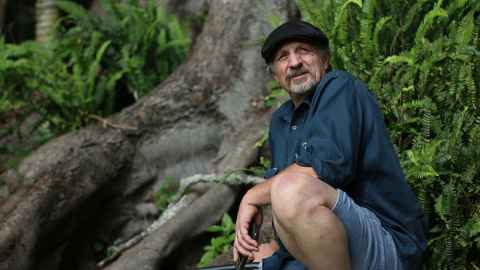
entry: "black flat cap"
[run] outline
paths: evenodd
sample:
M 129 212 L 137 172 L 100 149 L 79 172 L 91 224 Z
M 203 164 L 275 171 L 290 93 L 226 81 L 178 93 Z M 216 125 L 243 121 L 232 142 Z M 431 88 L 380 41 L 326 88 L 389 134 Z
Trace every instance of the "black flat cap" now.
M 293 40 L 298 40 L 305 41 L 311 44 L 320 48 L 328 48 L 328 39 L 324 33 L 318 28 L 311 24 L 304 21 L 298 20 L 293 20 L 285 23 L 281 25 L 271 32 L 267 38 L 262 48 L 261 54 L 267 63 L 271 63 L 276 52 L 285 42 Z

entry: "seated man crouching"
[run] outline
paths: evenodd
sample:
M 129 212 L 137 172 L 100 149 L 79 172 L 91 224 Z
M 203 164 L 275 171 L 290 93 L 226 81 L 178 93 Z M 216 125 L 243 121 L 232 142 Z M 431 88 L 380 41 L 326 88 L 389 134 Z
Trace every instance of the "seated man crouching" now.
M 273 113 L 269 133 L 269 146 L 272 153 L 272 166 L 266 175 L 266 181 L 250 189 L 243 198 L 237 216 L 234 249 L 235 260 L 241 254 L 252 259 L 263 260 L 263 269 L 307 269 L 316 270 L 371 269 L 406 270 L 421 269 L 422 255 L 426 247 L 425 232 L 425 220 L 414 194 L 406 182 L 396 154 L 391 142 L 381 113 L 373 95 L 368 90 L 365 84 L 346 72 L 330 69 L 328 40 L 321 30 L 303 21 L 290 21 L 276 28 L 268 37 L 262 49 L 262 54 L 275 79 L 291 98 Z M 278 237 L 279 249 L 274 245 L 261 245 L 248 236 L 249 224 L 259 211 L 259 207 L 271 203 L 275 229 Z

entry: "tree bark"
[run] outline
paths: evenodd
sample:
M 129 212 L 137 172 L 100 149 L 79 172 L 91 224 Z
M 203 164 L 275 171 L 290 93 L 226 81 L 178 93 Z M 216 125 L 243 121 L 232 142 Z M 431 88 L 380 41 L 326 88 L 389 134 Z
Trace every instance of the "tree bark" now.
M 167 256 L 183 241 L 206 231 L 207 227 L 218 221 L 229 208 L 235 199 L 235 190 L 226 185 L 216 184 L 206 192 L 202 194 L 191 203 L 190 207 L 186 207 L 148 237 L 143 239 L 141 243 L 123 253 L 122 256 L 113 263 L 104 269 L 108 270 L 150 269 L 162 269 L 163 263 Z
M 109 118 L 101 125 L 92 125 L 56 139 L 41 147 L 23 161 L 18 168 L 2 175 L 9 195 L 0 199 L 0 269 L 86 269 L 90 263 L 76 261 L 75 256 L 82 254 L 91 259 L 91 247 L 97 236 L 107 231 L 112 239 L 120 225 L 127 223 L 136 202 L 145 200 L 166 176 L 178 179 L 198 173 L 223 172 L 244 168 L 256 159 L 257 151 L 253 146 L 266 128 L 269 111 L 258 105 L 270 79 L 259 53 L 262 38 L 271 30 L 266 18 L 274 13 L 285 17 L 286 2 L 282 0 L 248 1 L 223 0 L 208 2 L 208 16 L 187 62 L 181 66 L 151 94 L 120 113 Z M 138 266 L 153 267 L 161 265 L 162 261 L 175 247 L 155 240 L 155 235 L 139 244 L 144 247 L 151 247 L 156 250 L 143 261 L 135 260 L 142 249 L 123 254 L 121 260 Z M 229 192 L 225 185 L 215 185 L 204 203 L 206 209 L 213 207 L 211 199 Z M 196 214 L 193 208 L 190 214 L 177 217 L 186 224 L 195 221 Z M 187 226 L 189 232 L 182 232 L 187 238 L 201 232 Z M 206 220 L 200 227 L 200 231 L 214 221 Z M 107 269 L 126 269 L 114 263 Z M 223 212 L 233 202 L 225 202 Z M 182 226 L 173 222 L 171 226 Z
M 220 218 L 227 210 L 235 198 L 235 192 L 239 185 L 253 185 L 263 182 L 263 178 L 242 174 L 244 173 L 229 173 L 225 175 L 210 174 L 206 175 L 194 175 L 181 180 L 177 193 L 180 199 L 168 207 L 157 220 L 150 225 L 146 230 L 127 241 L 119 245 L 115 246 L 112 255 L 98 263 L 97 266 L 101 268 L 106 266 L 120 255 L 126 251 L 131 254 L 136 255 L 125 255 L 112 266 L 109 266 L 110 269 L 117 267 L 128 269 L 130 268 L 145 267 L 145 262 L 150 261 L 158 267 L 158 261 L 161 261 L 169 252 L 168 250 L 180 245 L 183 241 L 193 237 L 202 232 L 211 224 Z M 143 249 L 151 249 L 152 245 L 162 252 L 157 253 L 153 252 L 144 253 Z M 136 244 L 148 236 L 154 236 L 140 245 Z M 176 225 L 172 227 L 168 222 L 172 223 L 173 217 Z M 131 258 L 136 258 L 130 263 Z M 141 265 L 134 265 L 138 263 Z

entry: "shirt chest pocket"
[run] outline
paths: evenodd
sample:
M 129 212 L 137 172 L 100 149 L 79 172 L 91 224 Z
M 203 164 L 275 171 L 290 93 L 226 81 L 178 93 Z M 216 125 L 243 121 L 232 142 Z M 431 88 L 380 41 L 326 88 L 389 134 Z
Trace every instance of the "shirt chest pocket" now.
M 289 159 L 289 164 L 295 163 L 299 163 L 299 161 L 308 153 L 306 153 L 309 149 L 308 143 L 306 139 L 305 139 L 304 136 L 297 138 L 292 145 L 291 153 Z

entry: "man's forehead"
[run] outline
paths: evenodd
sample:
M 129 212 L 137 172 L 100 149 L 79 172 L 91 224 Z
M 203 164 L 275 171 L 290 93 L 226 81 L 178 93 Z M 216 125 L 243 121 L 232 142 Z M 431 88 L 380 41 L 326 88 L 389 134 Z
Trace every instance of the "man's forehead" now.
M 318 48 L 314 45 L 309 42 L 304 41 L 300 40 L 290 40 L 292 41 L 288 41 L 281 45 L 277 51 L 275 52 L 274 56 L 277 56 L 280 52 L 295 49 L 299 47 L 306 47 L 311 49 L 318 50 Z
M 283 49 L 287 49 L 294 48 L 298 47 L 303 46 L 311 48 L 315 48 L 317 47 L 309 42 L 300 40 L 292 40 L 286 42 L 280 46 L 277 52 Z

